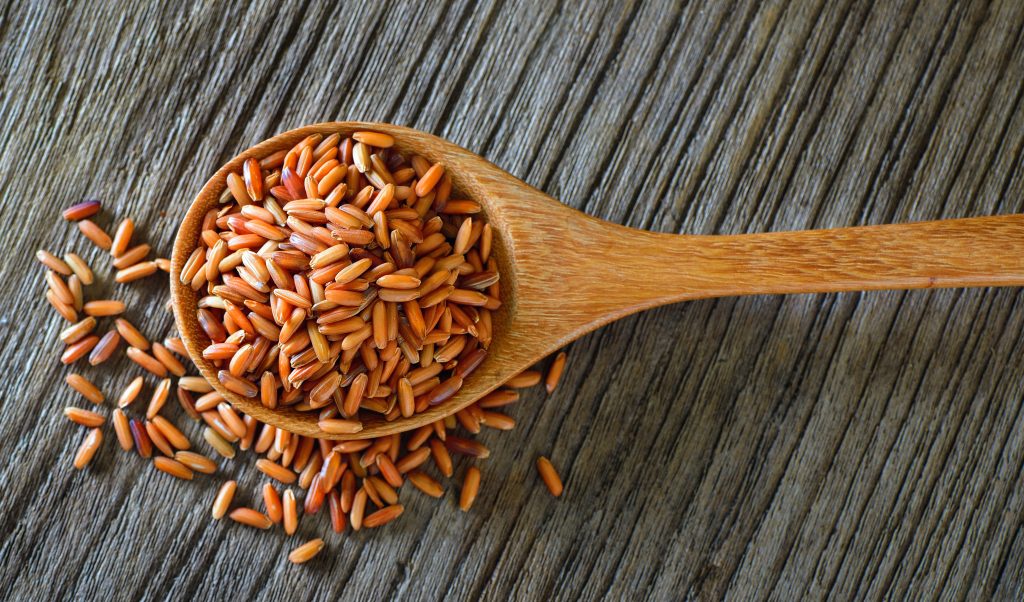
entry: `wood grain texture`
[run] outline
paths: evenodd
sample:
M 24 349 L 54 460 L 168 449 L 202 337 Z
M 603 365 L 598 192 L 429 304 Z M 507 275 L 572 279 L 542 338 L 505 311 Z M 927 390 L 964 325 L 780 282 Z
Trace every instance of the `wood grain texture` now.
M 410 492 L 405 516 L 382 531 L 333 535 L 324 516 L 300 523 L 301 541 L 324 534 L 328 548 L 309 565 L 291 567 L 284 558 L 299 541 L 209 520 L 209 507 L 221 478 L 238 477 L 240 502 L 258 503 L 253 458 L 222 464 L 219 476 L 181 484 L 124 455 L 109 437 L 87 472 L 72 471 L 69 460 L 85 433 L 58 413 L 79 400 L 61 383 L 59 321 L 40 299 L 44 286 L 34 249 L 79 252 L 102 276 L 88 294 L 127 300 L 130 318 L 152 339 L 172 332 L 161 280 L 115 285 L 106 259 L 58 217 L 60 209 L 87 196 L 104 200 L 101 226 L 130 214 L 142 239 L 167 255 L 179 215 L 214 168 L 254 142 L 304 123 L 346 119 L 392 122 L 428 131 L 468 148 L 572 207 L 624 225 L 671 233 L 732 234 L 982 216 L 1024 212 L 1024 4 L 1014 0 L 984 2 L 813 0 L 659 3 L 496 2 L 415 3 L 7 3 L 0 6 L 0 210 L 8 254 L 0 269 L 0 356 L 6 377 L 0 387 L 1 485 L 6 503 L 0 517 L 0 598 L 5 599 L 424 599 L 1019 599 L 1024 597 L 1024 308 L 1017 288 L 722 298 L 672 305 L 624 319 L 574 343 L 560 388 L 548 400 L 533 392 L 515 409 L 517 431 L 482 436 L 491 450 L 474 510 L 458 512 L 451 489 L 441 503 Z M 82 371 L 112 395 L 138 371 L 121 356 L 115 364 Z M 532 466 L 541 454 L 550 456 L 567 486 L 561 500 L 548 497 Z M 175 421 L 197 431 L 175 408 Z

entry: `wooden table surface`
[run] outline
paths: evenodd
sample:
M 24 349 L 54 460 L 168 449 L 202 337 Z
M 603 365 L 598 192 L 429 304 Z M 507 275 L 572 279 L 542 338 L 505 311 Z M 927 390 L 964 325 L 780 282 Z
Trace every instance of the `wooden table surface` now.
M 0 267 L 0 441 L 0 599 L 529 599 L 870 598 L 1020 599 L 1024 594 L 1024 364 L 1021 295 L 1016 288 L 721 299 L 670 306 L 623 320 L 573 344 L 563 384 L 551 398 L 532 391 L 513 411 L 520 428 L 481 436 L 491 448 L 479 501 L 469 514 L 455 508 L 453 483 L 442 501 L 404 492 L 408 512 L 387 528 L 335 535 L 322 514 L 304 521 L 296 539 L 209 519 L 210 500 L 227 475 L 240 479 L 240 500 L 254 502 L 260 478 L 248 453 L 190 484 L 174 480 L 118 448 L 112 433 L 89 469 L 75 472 L 70 461 L 85 431 L 61 417 L 61 407 L 85 403 L 64 385 L 57 333 L 65 326 L 43 301 L 43 271 L 32 256 L 37 248 L 80 252 L 102 276 L 87 295 L 126 299 L 130 316 L 153 339 L 173 332 L 162 279 L 116 286 L 108 260 L 60 217 L 60 209 L 85 198 L 102 199 L 104 227 L 127 215 L 161 254 L 168 255 L 178 217 L 211 172 L 237 151 L 275 133 L 309 122 L 349 119 L 395 122 L 438 134 L 480 154 L 573 207 L 611 221 L 665 232 L 726 233 L 814 228 L 1020 212 L 1024 187 L 1024 2 L 804 0 L 660 3 L 495 1 L 420 4 L 96 2 L 11 2 L 0 5 L 0 214 L 5 257 Z M 79 368 L 113 395 L 139 371 L 122 357 L 113 365 Z M 547 495 L 532 466 L 538 454 L 550 455 L 567 484 L 561 500 Z M 329 549 L 308 566 L 291 566 L 284 557 L 299 541 L 323 534 Z M 195 426 L 175 406 L 169 413 L 208 452 Z

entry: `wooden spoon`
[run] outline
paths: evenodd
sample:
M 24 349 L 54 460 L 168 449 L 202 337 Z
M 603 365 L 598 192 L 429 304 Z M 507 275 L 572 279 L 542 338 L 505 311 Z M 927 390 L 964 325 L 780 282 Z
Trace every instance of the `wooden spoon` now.
M 545 356 L 604 324 L 644 309 L 685 300 L 740 295 L 947 287 L 1016 286 L 1024 285 L 1024 214 L 824 230 L 719 236 L 661 234 L 632 229 L 593 218 L 560 203 L 471 152 L 439 138 L 413 129 L 380 123 L 336 122 L 311 125 L 280 134 L 243 152 L 218 170 L 193 201 L 176 236 L 172 262 L 172 293 L 177 326 L 194 363 L 219 392 L 237 408 L 259 420 L 304 435 L 340 439 L 377 437 L 420 427 L 464 408 Z M 181 269 L 197 243 L 203 214 L 217 205 L 229 172 L 240 172 L 243 160 L 290 148 L 310 134 L 349 133 L 372 129 L 395 136 L 397 150 L 444 164 L 456 191 L 481 203 L 495 230 L 494 253 L 500 269 L 503 306 L 495 314 L 493 343 L 486 359 L 454 398 L 407 419 L 366 421 L 358 435 L 330 435 L 318 429 L 316 412 L 304 413 L 284 408 L 269 411 L 260 402 L 235 395 L 219 384 L 214 367 L 201 356 L 209 341 L 196 320 L 197 294 L 178 280 Z

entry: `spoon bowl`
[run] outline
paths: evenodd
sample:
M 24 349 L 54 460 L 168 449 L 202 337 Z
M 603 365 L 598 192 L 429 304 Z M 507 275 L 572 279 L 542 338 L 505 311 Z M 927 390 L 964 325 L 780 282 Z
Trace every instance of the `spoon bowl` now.
M 437 137 L 413 129 L 381 123 L 329 122 L 298 128 L 270 138 L 234 157 L 210 178 L 191 205 L 177 233 L 172 258 L 171 284 L 175 319 L 184 344 L 203 376 L 235 407 L 261 421 L 302 435 L 333 439 L 357 439 L 379 437 L 414 429 L 444 418 L 469 405 L 542 358 L 596 328 L 637 311 L 684 300 L 736 295 L 974 286 L 1019 286 L 1024 284 L 1024 215 L 1012 215 L 809 231 L 719 236 L 662 234 L 632 229 L 593 218 L 566 206 L 469 151 Z M 486 358 L 455 396 L 423 412 L 389 422 L 381 418 L 364 419 L 362 432 L 342 436 L 321 431 L 315 412 L 299 412 L 284 406 L 271 411 L 258 401 L 234 394 L 219 383 L 216 369 L 201 353 L 210 342 L 197 321 L 198 294 L 178 279 L 184 265 L 198 243 L 203 215 L 218 204 L 229 173 L 240 171 L 244 161 L 288 149 L 311 134 L 353 133 L 364 129 L 393 135 L 397 150 L 443 164 L 461 195 L 479 202 L 494 231 L 493 252 L 501 279 L 502 307 L 494 313 L 494 338 Z

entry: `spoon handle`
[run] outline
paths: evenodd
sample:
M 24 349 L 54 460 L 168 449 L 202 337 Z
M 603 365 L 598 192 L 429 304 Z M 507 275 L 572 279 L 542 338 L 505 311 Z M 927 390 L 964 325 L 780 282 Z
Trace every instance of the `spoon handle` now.
M 589 276 L 580 283 L 592 311 L 611 318 L 649 307 L 684 300 L 725 296 L 953 287 L 1024 286 L 1024 215 L 1006 215 L 915 223 L 803 231 L 717 236 L 651 234 L 619 227 L 606 234 L 605 243 L 618 239 L 618 253 L 609 253 L 606 245 L 600 268 L 588 270 Z

